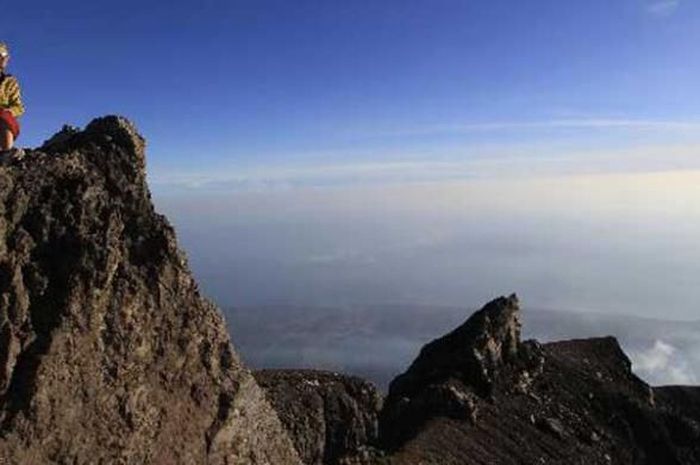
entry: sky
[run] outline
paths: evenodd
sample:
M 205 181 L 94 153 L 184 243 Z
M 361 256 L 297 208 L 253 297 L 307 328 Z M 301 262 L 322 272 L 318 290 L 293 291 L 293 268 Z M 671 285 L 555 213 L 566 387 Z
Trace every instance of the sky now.
M 193 179 L 199 184 L 208 178 L 236 177 L 256 169 L 319 169 L 358 163 L 465 161 L 484 155 L 550 156 L 551 152 L 596 151 L 694 141 L 700 125 L 700 94 L 696 92 L 700 66 L 695 45 L 700 42 L 700 4 L 681 0 L 594 0 L 576 3 L 547 0 L 533 2 L 457 0 L 310 1 L 250 0 L 184 2 L 122 1 L 39 1 L 22 2 L 0 18 L 0 32 L 12 48 L 11 70 L 21 81 L 28 107 L 22 142 L 34 147 L 66 123 L 82 126 L 98 115 L 115 112 L 132 118 L 149 140 L 150 176 L 164 188 Z
M 695 319 L 700 293 L 695 284 L 700 256 L 693 234 L 700 232 L 700 79 L 700 3 L 687 0 L 592 0 L 584 2 L 495 0 L 344 0 L 245 0 L 184 2 L 39 0 L 19 3 L 0 18 L 1 39 L 11 46 L 10 70 L 21 80 L 27 108 L 19 145 L 37 146 L 65 123 L 82 126 L 101 114 L 116 113 L 132 118 L 148 141 L 148 176 L 157 206 L 173 221 L 193 267 L 208 292 L 224 305 L 289 301 L 318 304 L 363 301 L 414 301 L 477 306 L 494 294 L 518 291 L 537 306 Z

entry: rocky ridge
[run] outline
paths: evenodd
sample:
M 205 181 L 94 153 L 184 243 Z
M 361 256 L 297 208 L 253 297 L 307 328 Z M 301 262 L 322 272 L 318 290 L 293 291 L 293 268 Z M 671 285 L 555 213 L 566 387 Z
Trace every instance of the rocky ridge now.
M 0 464 L 300 464 L 296 451 L 264 394 L 233 350 L 220 312 L 201 295 L 176 244 L 175 233 L 165 218 L 154 211 L 146 181 L 144 140 L 126 119 L 108 116 L 94 120 L 82 131 L 67 127 L 37 150 L 29 150 L 23 160 L 0 167 Z
M 353 413 L 356 419 L 377 417 L 379 421 L 378 438 L 367 436 L 367 444 L 353 442 L 352 448 L 365 454 L 349 454 L 358 464 L 425 465 L 607 464 L 662 465 L 688 465 L 700 463 L 700 387 L 678 386 L 652 388 L 633 374 L 629 360 L 613 336 L 544 344 L 520 340 L 520 305 L 516 295 L 494 299 L 452 332 L 427 344 L 406 372 L 395 378 L 380 410 L 374 403 L 349 401 L 353 407 L 367 410 Z M 285 371 L 283 376 L 276 372 L 269 373 L 275 385 L 263 382 L 297 444 L 325 444 L 318 435 L 332 425 L 332 431 L 342 431 L 345 420 L 338 422 L 307 421 L 324 417 L 323 413 L 304 415 L 317 409 L 304 409 L 309 400 L 329 395 L 328 387 L 312 381 L 319 375 L 303 371 Z M 339 463 L 317 457 L 305 463 Z
M 391 463 L 456 464 L 688 464 L 700 463 L 700 416 L 697 411 L 700 388 L 690 387 L 652 388 L 633 374 L 629 360 L 613 336 L 542 344 L 532 341 L 520 341 L 519 302 L 515 296 L 493 300 L 453 332 L 426 345 L 410 368 L 392 382 L 382 413 L 381 434 L 383 447 L 392 452 Z

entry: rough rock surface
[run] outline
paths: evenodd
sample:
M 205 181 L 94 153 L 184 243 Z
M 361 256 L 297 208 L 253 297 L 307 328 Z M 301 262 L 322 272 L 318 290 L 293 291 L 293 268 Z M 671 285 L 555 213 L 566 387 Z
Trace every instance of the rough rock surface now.
M 381 417 L 380 436 L 384 447 L 393 452 L 389 460 L 393 464 L 604 464 L 700 464 L 700 388 L 684 387 L 651 388 L 632 373 L 630 362 L 613 337 L 568 341 L 541 345 L 533 341 L 519 342 L 518 300 L 512 296 L 494 300 L 453 332 L 427 345 L 410 368 L 392 383 Z
M 369 463 L 377 455 L 372 446 L 376 445 L 378 437 L 378 417 L 383 398 L 372 384 L 359 378 L 335 373 L 310 370 L 263 370 L 254 373 L 255 378 L 264 390 L 287 428 L 304 463 L 308 465 L 337 465 Z
M 388 398 L 382 416 L 382 441 L 391 448 L 412 435 L 430 418 L 443 416 L 472 421 L 476 419 L 478 398 L 493 395 L 494 381 L 500 370 L 510 362 L 516 361 L 520 344 L 520 324 L 517 297 L 513 295 L 507 298 L 499 298 L 488 304 L 457 329 L 423 347 L 419 355 L 406 372 L 394 379 L 390 385 Z
M 226 328 L 216 307 L 201 297 L 176 243 L 175 234 L 165 218 L 154 211 L 145 180 L 144 141 L 128 121 L 113 116 L 94 120 L 83 132 L 67 127 L 38 150 L 29 150 L 24 160 L 0 167 L 0 464 L 300 464 L 289 437 L 249 371 L 242 366 L 229 341 Z

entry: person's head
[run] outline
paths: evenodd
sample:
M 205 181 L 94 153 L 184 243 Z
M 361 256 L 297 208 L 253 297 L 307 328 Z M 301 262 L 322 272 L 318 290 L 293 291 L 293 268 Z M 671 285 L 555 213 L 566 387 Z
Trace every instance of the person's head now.
M 9 60 L 9 48 L 4 42 L 0 42 L 0 70 L 4 69 L 7 64 Z

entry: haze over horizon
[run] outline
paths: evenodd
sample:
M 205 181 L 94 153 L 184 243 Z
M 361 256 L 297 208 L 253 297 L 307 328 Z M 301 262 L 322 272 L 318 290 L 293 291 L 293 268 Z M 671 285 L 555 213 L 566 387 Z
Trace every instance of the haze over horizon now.
M 307 189 L 157 198 L 157 203 L 175 224 L 180 240 L 206 293 L 223 306 L 282 304 L 333 306 L 380 303 L 407 303 L 475 307 L 497 295 L 516 291 L 529 307 L 622 314 L 664 319 L 697 320 L 698 294 L 696 279 L 700 272 L 700 221 L 700 202 L 700 172 L 681 171 L 656 173 L 560 176 L 525 179 L 463 181 L 375 186 Z

